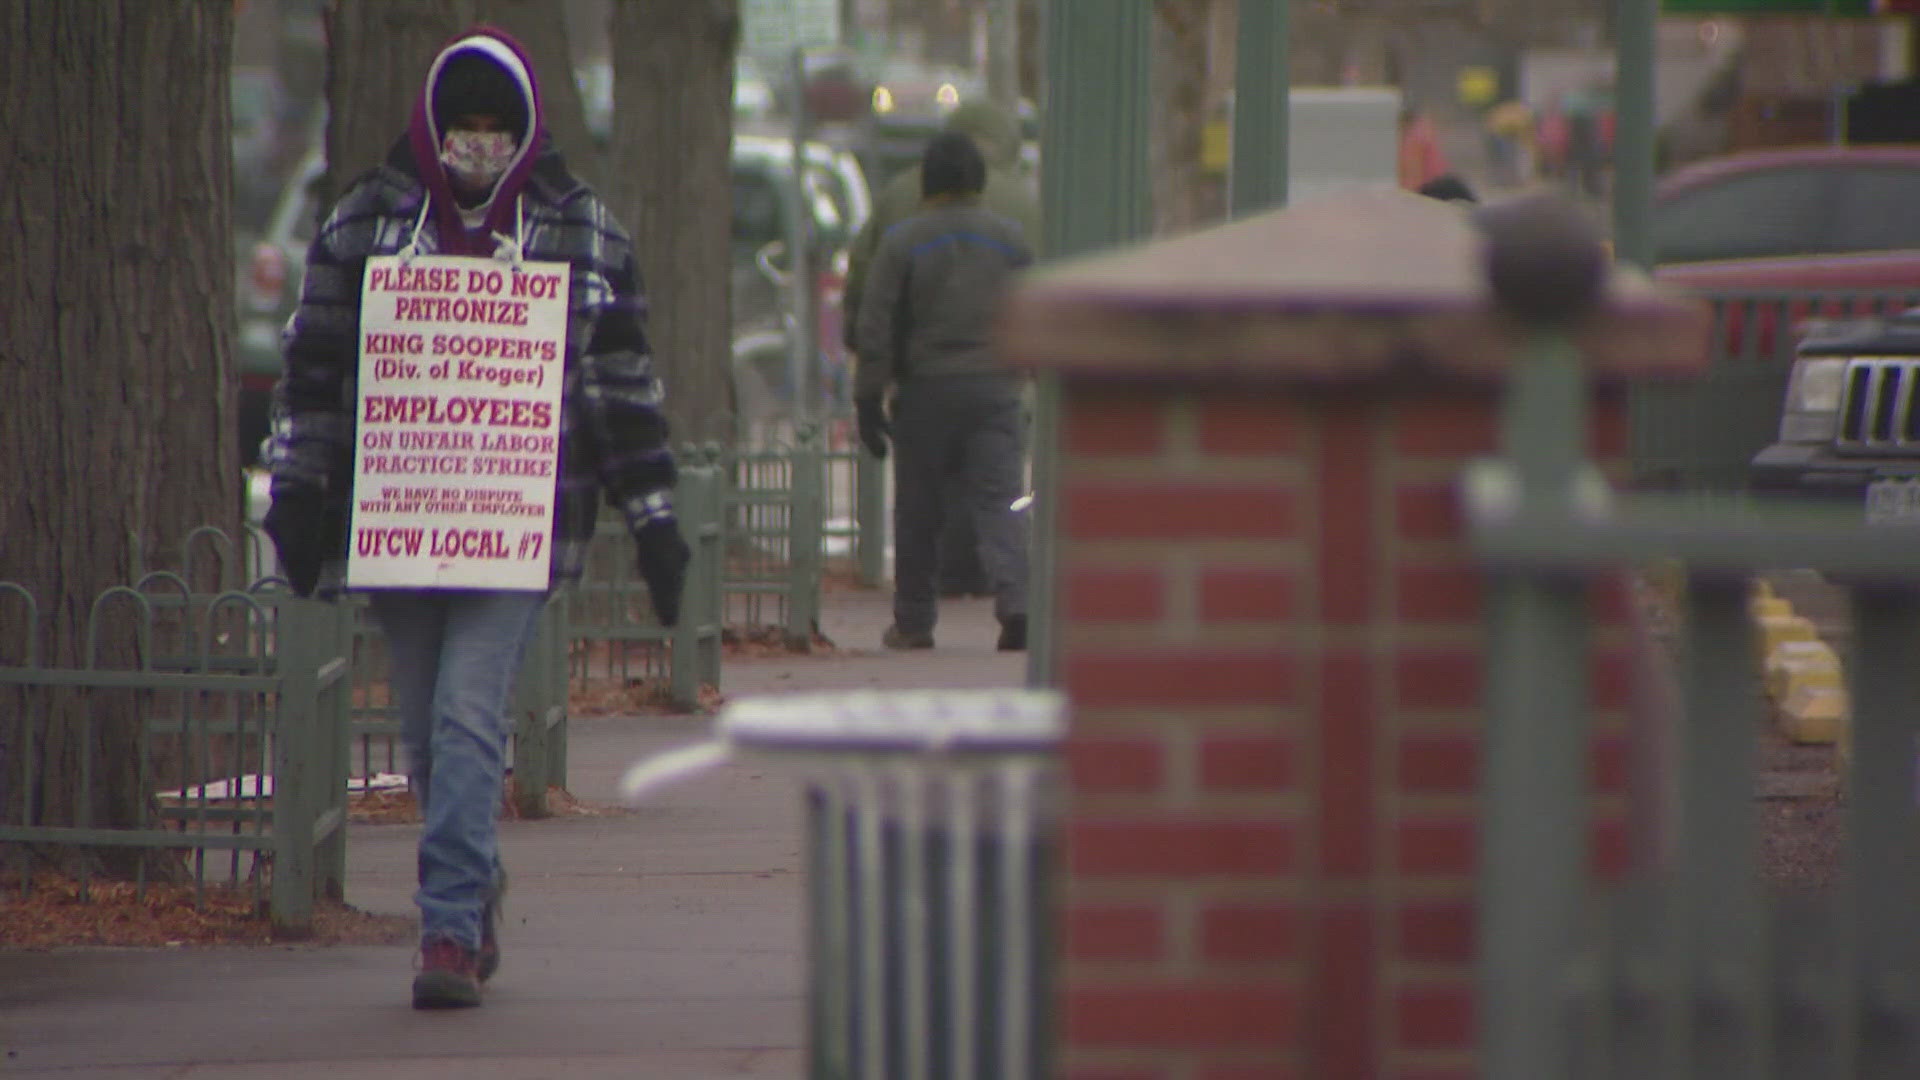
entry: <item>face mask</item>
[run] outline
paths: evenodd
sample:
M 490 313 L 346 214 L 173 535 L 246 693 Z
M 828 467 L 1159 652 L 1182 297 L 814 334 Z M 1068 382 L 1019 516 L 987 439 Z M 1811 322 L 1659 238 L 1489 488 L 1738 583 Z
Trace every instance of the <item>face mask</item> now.
M 440 159 L 447 169 L 465 183 L 474 187 L 486 187 L 496 182 L 510 166 L 518 147 L 512 132 L 455 130 L 446 134 Z

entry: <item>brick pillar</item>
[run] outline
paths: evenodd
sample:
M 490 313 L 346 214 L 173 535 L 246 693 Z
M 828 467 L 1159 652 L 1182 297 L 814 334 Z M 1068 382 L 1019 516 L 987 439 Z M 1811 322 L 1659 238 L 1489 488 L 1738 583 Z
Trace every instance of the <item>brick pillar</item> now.
M 1291 1078 L 1463 1080 L 1474 1075 L 1475 806 L 1485 660 L 1479 570 L 1464 539 L 1455 486 L 1468 460 L 1495 452 L 1503 363 L 1486 352 L 1403 365 L 1411 322 L 1372 341 L 1326 326 L 1327 313 L 1223 316 L 1208 297 L 1142 303 L 1149 247 L 1104 280 L 1098 267 L 1035 284 L 1015 300 L 1008 324 L 1016 355 L 1063 371 L 1057 557 L 1062 685 L 1072 698 L 1060 1022 L 1063 1075 L 1078 1080 L 1285 1080 Z M 1629 597 L 1615 581 L 1596 588 L 1593 860 L 1605 872 L 1626 864 L 1624 715 L 1632 671 Z M 1590 445 L 1616 463 L 1625 446 L 1624 395 L 1598 393 Z M 1174 241 L 1163 265 L 1178 281 L 1183 253 Z

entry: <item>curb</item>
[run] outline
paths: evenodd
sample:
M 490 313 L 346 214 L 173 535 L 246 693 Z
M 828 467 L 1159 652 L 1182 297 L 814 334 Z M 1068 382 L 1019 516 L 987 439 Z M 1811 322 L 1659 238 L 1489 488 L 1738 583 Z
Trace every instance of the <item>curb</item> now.
M 1842 664 L 1835 650 L 1821 638 L 1812 620 L 1796 612 L 1790 600 L 1777 595 L 1769 581 L 1755 580 L 1749 605 L 1764 688 L 1772 704 L 1775 721 L 1782 735 L 1798 744 L 1835 744 L 1843 764 L 1850 755 L 1850 706 Z

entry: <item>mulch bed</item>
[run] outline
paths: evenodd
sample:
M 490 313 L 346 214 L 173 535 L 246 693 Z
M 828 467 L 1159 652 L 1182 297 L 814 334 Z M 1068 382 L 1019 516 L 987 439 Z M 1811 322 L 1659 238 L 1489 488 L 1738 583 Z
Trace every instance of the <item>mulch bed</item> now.
M 208 884 L 198 904 L 193 885 L 148 883 L 142 891 L 131 882 L 92 881 L 83 900 L 78 880 L 49 873 L 35 873 L 30 890 L 23 896 L 18 878 L 0 885 L 0 949 L 43 950 L 75 946 L 153 948 L 220 945 L 257 946 L 275 944 L 263 899 L 251 885 Z M 316 902 L 310 945 L 397 945 L 411 942 L 417 932 L 414 918 L 371 914 L 334 900 Z
M 93 879 L 84 894 L 77 879 L 50 872 L 36 872 L 24 896 L 19 877 L 0 878 L 0 949 L 43 950 L 68 947 L 111 947 L 258 946 L 275 944 L 267 914 L 265 884 L 210 882 L 197 895 L 193 884 L 147 883 L 143 889 L 130 882 Z M 370 914 L 338 901 L 317 901 L 312 936 L 300 943 L 319 946 L 408 944 L 418 931 L 413 917 Z M 349 821 L 367 824 L 406 824 L 420 821 L 417 802 L 407 789 L 384 789 L 355 794 L 348 801 Z M 548 788 L 548 817 L 596 817 L 630 812 L 623 807 L 584 802 L 558 786 Z M 512 776 L 503 791 L 502 820 L 519 820 Z
M 804 641 L 789 641 L 785 628 L 772 626 L 747 628 L 727 627 L 722 632 L 723 656 L 735 659 L 759 659 L 788 657 L 801 655 L 823 657 L 839 655 L 840 651 L 833 641 L 816 630 Z

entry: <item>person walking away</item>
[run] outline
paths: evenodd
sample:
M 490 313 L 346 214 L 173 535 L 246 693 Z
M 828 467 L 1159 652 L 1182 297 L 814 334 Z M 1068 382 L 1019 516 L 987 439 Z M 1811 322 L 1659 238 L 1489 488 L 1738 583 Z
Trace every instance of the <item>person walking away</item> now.
M 858 313 L 855 399 L 862 442 L 878 457 L 893 451 L 896 500 L 894 620 L 882 642 L 893 649 L 932 648 L 937 611 L 937 546 L 948 514 L 968 513 L 977 532 L 979 556 L 994 592 L 999 650 L 1026 648 L 1028 563 L 1024 521 L 1010 506 L 1023 490 L 1025 439 L 1021 379 L 996 356 L 991 337 L 996 311 L 1013 275 L 1033 263 L 1032 252 L 1018 223 L 981 205 L 987 165 L 972 138 L 950 131 L 931 139 L 921 162 L 923 211 L 888 230 L 879 243 Z M 947 480 L 958 476 L 964 489 L 959 502 L 946 498 Z M 896 391 L 890 420 L 884 400 L 890 386 Z
M 296 595 L 331 597 L 341 588 L 352 499 L 362 281 L 369 258 L 407 253 L 563 263 L 571 267 L 547 589 L 371 589 L 368 601 L 390 649 L 392 693 L 423 826 L 418 848 L 419 967 L 411 988 L 415 1008 L 472 1007 L 500 961 L 497 921 L 506 878 L 497 852 L 496 819 L 502 796 L 509 697 L 538 617 L 552 589 L 579 576 L 602 493 L 625 515 L 657 616 L 669 626 L 676 622 L 689 553 L 672 511 L 675 465 L 641 316 L 644 308 L 632 245 L 599 196 L 571 174 L 545 129 L 533 68 L 519 45 L 496 30 L 477 28 L 447 44 L 430 65 L 408 129 L 381 164 L 348 185 L 310 246 L 301 300 L 283 336 L 284 373 L 275 390 L 275 429 L 271 441 L 272 505 L 264 521 Z
M 987 100 L 961 102 L 949 116 L 942 130 L 965 134 L 972 138 L 987 163 L 987 178 L 980 205 L 1018 223 L 1037 258 L 1041 251 L 1041 206 L 1035 180 L 1021 163 L 1021 134 L 1018 118 Z M 852 243 L 843 296 L 843 343 L 850 353 L 857 353 L 855 333 L 859 308 L 872 259 L 883 234 L 921 209 L 922 172 L 917 164 L 888 179 L 876 198 L 873 212 Z M 939 591 L 942 596 L 990 595 L 991 589 L 978 558 L 978 543 L 971 514 L 959 510 L 964 498 L 964 480 L 956 475 L 948 480 L 948 501 L 957 510 L 949 514 L 939 542 Z

